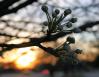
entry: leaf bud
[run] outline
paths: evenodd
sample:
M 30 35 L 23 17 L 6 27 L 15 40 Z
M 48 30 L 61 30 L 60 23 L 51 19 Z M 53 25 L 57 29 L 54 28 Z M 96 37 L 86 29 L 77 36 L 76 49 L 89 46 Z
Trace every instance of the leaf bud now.
M 58 15 L 60 11 L 57 9 L 52 13 L 52 17 L 54 18 Z
M 67 38 L 67 42 L 71 43 L 75 43 L 75 38 L 70 36 L 68 37 Z
M 57 8 L 55 11 L 56 14 L 59 14 L 60 12 Z
M 74 23 L 77 22 L 77 18 L 72 18 L 71 17 L 70 22 Z
M 81 54 L 82 52 L 82 50 L 80 49 L 76 49 L 74 52 L 78 54 Z
M 74 28 L 73 31 L 75 33 L 80 33 L 81 31 L 82 30 L 78 28 Z
M 65 25 L 69 28 L 72 27 L 72 23 L 70 22 L 69 22 Z
M 41 7 L 42 11 L 46 12 L 44 13 L 48 12 L 48 7 L 44 5 Z
M 72 10 L 71 12 L 71 9 L 66 9 L 64 12 L 64 16 L 69 15 L 67 14 L 71 14 Z

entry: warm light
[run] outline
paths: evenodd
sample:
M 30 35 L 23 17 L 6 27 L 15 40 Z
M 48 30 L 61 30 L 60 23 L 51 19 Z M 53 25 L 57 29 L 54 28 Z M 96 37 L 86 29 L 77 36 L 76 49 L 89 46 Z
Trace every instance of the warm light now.
M 16 62 L 16 66 L 18 66 L 22 68 L 23 66 L 23 68 L 29 66 L 32 61 L 31 57 L 30 57 L 26 55 L 27 56 L 21 56 Z M 34 60 L 35 60 L 35 59 L 34 58 Z
M 29 70 L 35 68 L 38 64 L 39 63 L 38 56 L 39 55 L 40 51 L 37 50 L 35 50 L 35 48 L 37 49 L 38 47 L 26 47 L 26 48 L 20 48 L 20 49 L 19 48 L 16 54 L 18 54 L 18 56 L 14 62 L 14 63 L 13 63 L 16 69 L 18 69 L 18 70 Z M 31 48 L 32 48 L 32 49 Z M 34 49 L 34 50 L 33 50 Z
M 39 64 L 44 63 L 42 64 L 46 63 L 44 64 L 52 63 L 50 64 L 55 64 L 56 60 L 54 57 L 50 57 L 49 58 L 50 54 L 48 56 L 48 54 L 44 52 L 45 51 L 40 48 L 36 46 L 30 46 L 32 47 L 17 48 L 13 49 L 9 51 L 6 51 L 2 56 L 4 57 L 0 57 L 0 63 L 2 63 L 4 67 L 4 68 L 9 69 L 10 67 L 16 69 L 16 70 L 20 70 L 25 71 L 35 69 Z M 23 40 L 21 39 L 22 40 L 17 39 L 19 40 L 14 40 L 7 43 L 10 44 L 18 44 L 24 42 L 24 38 Z
M 17 59 L 16 58 L 15 64 L 16 68 L 21 70 L 22 69 L 32 69 L 35 65 L 34 66 L 36 59 L 37 61 L 36 53 L 32 51 L 30 51 L 26 53 L 21 56 Z M 33 65 L 33 63 L 34 63 L 34 64 Z
M 3 59 L 1 56 L 0 59 L 0 63 L 9 64 L 11 64 L 11 66 L 14 66 L 12 67 L 18 70 L 29 70 L 34 69 L 39 63 L 40 65 L 40 60 L 43 55 L 44 51 L 43 53 L 43 49 L 42 51 L 39 47 L 35 46 L 31 46 L 33 47 L 28 47 L 16 49 L 10 50 L 12 51 L 8 51 L 3 54 Z

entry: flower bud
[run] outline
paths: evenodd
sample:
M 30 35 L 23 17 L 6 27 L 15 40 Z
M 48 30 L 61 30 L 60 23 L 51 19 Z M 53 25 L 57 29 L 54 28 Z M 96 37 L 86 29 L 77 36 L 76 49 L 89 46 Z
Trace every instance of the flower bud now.
M 72 23 L 70 22 L 69 22 L 65 25 L 69 28 L 72 27 Z
M 61 12 L 57 9 L 56 8 L 55 12 L 57 15 Z
M 73 31 L 75 33 L 80 33 L 81 31 L 82 30 L 78 28 L 74 28 Z
M 74 52 L 78 54 L 81 54 L 82 52 L 82 50 L 80 49 L 76 49 Z
M 42 11 L 47 12 L 48 11 L 48 7 L 44 5 L 41 7 Z
M 69 15 L 67 14 L 71 14 L 72 10 L 71 12 L 71 9 L 66 9 L 64 12 L 64 16 Z
M 52 17 L 54 18 L 58 15 L 60 11 L 57 9 L 52 13 Z
M 67 42 L 71 43 L 75 43 L 75 38 L 70 36 L 68 37 L 67 38 Z
M 70 22 L 74 23 L 77 22 L 77 18 L 71 18 Z

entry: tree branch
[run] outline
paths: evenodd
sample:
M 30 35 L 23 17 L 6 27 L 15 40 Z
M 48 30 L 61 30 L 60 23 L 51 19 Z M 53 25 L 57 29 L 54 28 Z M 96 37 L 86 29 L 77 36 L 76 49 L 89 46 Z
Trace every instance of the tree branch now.
M 2 47 L 6 50 L 10 50 L 14 48 L 19 48 L 33 46 L 39 46 L 40 44 L 40 43 L 48 41 L 52 41 L 57 40 L 57 39 L 71 33 L 73 32 L 68 32 L 70 31 L 66 32 L 61 32 L 51 35 L 48 36 L 46 35 L 39 38 L 30 38 L 29 37 L 30 41 L 25 43 L 19 44 L 0 44 L 0 47 Z
M 96 21 L 92 22 L 88 22 L 84 24 L 77 28 L 81 29 L 81 31 L 86 31 L 87 28 L 90 28 L 96 25 L 99 26 L 99 21 Z
M 28 0 L 25 2 L 14 8 L 10 9 L 9 8 L 10 6 L 16 2 L 20 1 L 18 0 L 5 0 L 1 2 L 0 3 L 1 7 L 0 5 L 0 17 L 2 17 L 4 15 L 17 12 L 18 10 L 32 3 L 38 1 L 36 0 Z

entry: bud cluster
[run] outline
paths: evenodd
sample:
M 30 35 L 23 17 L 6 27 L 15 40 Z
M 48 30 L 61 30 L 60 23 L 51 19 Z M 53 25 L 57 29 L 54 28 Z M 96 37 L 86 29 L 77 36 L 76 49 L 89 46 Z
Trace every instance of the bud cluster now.
M 73 23 L 77 22 L 77 18 L 72 18 L 69 20 L 67 20 L 69 21 L 64 24 L 62 24 L 62 21 L 66 18 L 64 17 L 68 17 L 66 16 L 72 13 L 71 9 L 68 9 L 64 10 L 64 12 L 60 14 L 60 10 L 59 9 L 55 9 L 52 13 L 53 14 L 49 14 L 48 7 L 44 5 L 41 7 L 41 8 L 44 13 L 45 11 L 45 13 L 47 17 L 47 19 L 48 21 L 42 25 L 48 26 L 48 31 L 47 29 L 48 34 L 49 34 L 61 31 L 65 28 L 62 27 L 65 26 L 68 28 L 71 28 Z
M 69 9 L 63 10 L 65 11 L 61 14 L 60 15 L 60 10 L 56 9 L 51 13 L 53 14 L 49 14 L 48 9 L 48 7 L 44 5 L 45 6 L 41 6 L 43 7 L 41 8 L 44 13 L 45 11 L 45 13 L 47 17 L 47 19 L 48 21 L 43 23 L 43 25 L 48 26 L 47 34 L 48 33 L 49 34 L 59 32 L 64 31 L 63 28 L 63 26 L 66 26 L 67 28 L 71 28 L 73 24 L 73 23 L 77 22 L 77 18 L 73 17 L 63 24 L 62 25 L 62 21 L 66 18 L 64 17 L 68 17 L 66 16 L 70 14 L 73 12 Z M 68 36 L 65 42 L 60 46 L 56 48 L 55 47 L 55 51 L 57 51 L 57 53 L 60 57 L 62 60 L 67 60 L 68 61 L 75 62 L 76 60 L 76 56 L 77 54 L 81 54 L 82 52 L 82 50 L 80 49 L 76 49 L 73 53 L 71 47 L 70 48 L 70 44 L 74 44 L 75 42 L 75 38 L 70 36 Z M 66 31 L 70 31 L 76 33 L 80 32 L 80 29 L 76 28 L 75 28 L 71 30 L 64 30 Z

